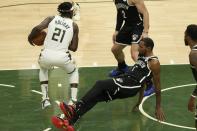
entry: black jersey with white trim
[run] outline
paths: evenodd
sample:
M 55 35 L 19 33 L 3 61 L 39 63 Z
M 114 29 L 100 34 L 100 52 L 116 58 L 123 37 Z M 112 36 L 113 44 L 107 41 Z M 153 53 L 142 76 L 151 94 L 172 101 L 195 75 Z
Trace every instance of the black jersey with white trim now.
M 146 57 L 140 56 L 142 57 L 139 57 L 135 64 L 132 66 L 128 73 L 128 75 L 132 76 L 134 78 L 140 83 L 144 83 L 146 81 L 151 80 L 153 76 L 148 64 L 149 61 L 154 59 L 158 60 L 158 57 L 154 56 Z
M 145 57 L 140 56 L 134 65 L 130 68 L 128 72 L 122 75 L 118 76 L 113 79 L 116 85 L 117 85 L 122 88 L 131 88 L 129 89 L 136 88 L 140 88 L 143 83 L 147 81 L 152 79 L 153 76 L 148 64 L 149 61 L 154 59 L 158 60 L 158 57 L 155 56 Z
M 129 5 L 127 1 L 128 0 L 114 0 L 115 6 L 116 4 L 117 11 L 121 13 L 122 15 L 123 20 L 124 18 L 125 24 L 125 25 L 129 25 L 127 26 L 132 25 L 130 26 L 142 23 L 143 19 L 143 15 L 142 14 L 138 12 L 137 7 L 134 5 Z

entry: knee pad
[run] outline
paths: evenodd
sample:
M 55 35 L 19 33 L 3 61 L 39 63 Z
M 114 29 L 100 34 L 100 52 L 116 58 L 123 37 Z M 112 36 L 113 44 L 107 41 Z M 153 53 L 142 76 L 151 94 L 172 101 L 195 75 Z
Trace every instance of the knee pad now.
M 79 77 L 78 68 L 75 68 L 74 71 L 73 71 L 70 73 L 68 73 L 69 77 L 69 81 L 70 85 L 72 83 L 79 83 Z

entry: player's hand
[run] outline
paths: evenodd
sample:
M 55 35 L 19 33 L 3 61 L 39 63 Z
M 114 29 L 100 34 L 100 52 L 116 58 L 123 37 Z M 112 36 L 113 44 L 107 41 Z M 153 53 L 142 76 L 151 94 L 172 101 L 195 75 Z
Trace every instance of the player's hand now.
M 165 120 L 165 116 L 163 111 L 161 107 L 156 107 L 155 114 L 156 117 L 158 121 L 164 121 Z
M 112 40 L 115 45 L 116 39 L 116 37 L 118 33 L 118 31 L 116 31 L 113 33 Z
M 132 112 L 136 112 L 139 111 L 139 104 L 137 104 L 132 108 Z
M 29 34 L 28 38 L 28 42 L 33 46 L 35 46 L 33 43 L 32 39 Z
M 188 110 L 192 112 L 196 111 L 195 110 L 195 98 L 191 96 L 188 103 Z

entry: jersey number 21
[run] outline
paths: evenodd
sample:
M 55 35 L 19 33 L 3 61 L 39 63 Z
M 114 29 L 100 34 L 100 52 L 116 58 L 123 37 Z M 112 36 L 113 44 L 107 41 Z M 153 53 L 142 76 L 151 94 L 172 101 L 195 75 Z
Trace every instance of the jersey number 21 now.
M 56 27 L 55 30 L 55 31 L 52 36 L 52 40 L 62 43 L 63 39 L 64 39 L 65 33 L 66 31 Z

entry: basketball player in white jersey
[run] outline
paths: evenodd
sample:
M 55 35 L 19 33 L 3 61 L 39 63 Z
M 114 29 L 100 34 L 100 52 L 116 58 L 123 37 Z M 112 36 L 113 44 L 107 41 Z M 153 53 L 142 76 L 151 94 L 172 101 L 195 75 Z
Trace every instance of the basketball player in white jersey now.
M 38 62 L 40 66 L 40 68 L 39 77 L 41 86 L 42 94 L 42 107 L 43 109 L 51 105 L 50 102 L 48 94 L 48 70 L 55 66 L 59 67 L 66 71 L 69 76 L 69 80 L 71 88 L 71 97 L 69 103 L 69 104 L 73 104 L 77 99 L 77 93 L 78 89 L 77 89 L 79 81 L 79 77 L 78 70 L 69 52 L 69 50 L 76 52 L 75 51 L 77 50 L 78 46 L 78 37 L 79 29 L 77 24 L 72 20 L 73 12 L 73 8 L 72 3 L 68 2 L 62 2 L 58 7 L 58 9 L 59 15 L 54 16 L 50 16 L 48 17 L 38 25 L 34 27 L 28 37 L 28 40 L 30 44 L 34 46 L 33 42 L 32 41 L 39 32 L 47 28 L 48 28 L 48 30 L 44 43 L 44 48 L 41 52 Z

